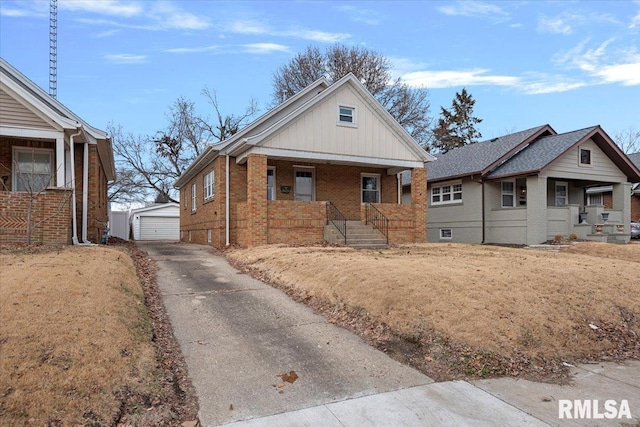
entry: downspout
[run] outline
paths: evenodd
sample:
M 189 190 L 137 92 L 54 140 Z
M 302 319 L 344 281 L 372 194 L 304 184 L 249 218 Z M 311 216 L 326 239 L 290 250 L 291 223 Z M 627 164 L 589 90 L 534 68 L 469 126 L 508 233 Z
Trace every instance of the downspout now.
M 71 165 L 70 169 L 71 173 L 72 204 L 72 243 L 77 246 L 79 243 L 77 235 L 77 229 L 76 206 L 76 196 L 75 173 L 75 157 L 74 153 L 75 149 L 74 144 L 74 138 L 82 133 L 82 127 L 78 127 L 78 132 L 70 136 L 70 161 Z
M 396 174 L 397 182 L 397 204 L 402 204 L 402 193 L 403 187 L 401 177 L 402 177 L 402 173 L 398 173 Z
M 89 169 L 88 165 L 89 159 L 88 141 L 85 141 L 84 145 L 83 162 L 83 198 L 82 221 L 82 239 L 84 244 L 91 244 L 87 241 L 87 237 L 88 215 L 88 175 Z
M 481 180 L 481 190 L 482 208 L 481 206 L 482 212 L 482 240 L 481 244 L 485 244 L 485 184 L 484 180 Z
M 225 232 L 226 246 L 230 246 L 230 220 L 229 216 L 230 212 L 230 197 L 229 193 L 230 185 L 229 181 L 230 177 L 229 165 L 230 163 L 229 156 L 230 155 L 226 154 L 225 165 L 225 172 L 226 176 L 225 181 Z

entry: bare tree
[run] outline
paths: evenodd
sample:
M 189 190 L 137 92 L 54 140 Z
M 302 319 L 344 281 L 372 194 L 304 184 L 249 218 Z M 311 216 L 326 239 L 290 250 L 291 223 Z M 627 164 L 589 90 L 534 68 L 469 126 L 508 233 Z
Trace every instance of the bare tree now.
M 427 88 L 411 88 L 400 79 L 392 80 L 391 70 L 392 65 L 390 60 L 373 50 L 362 47 L 348 47 L 340 45 L 332 45 L 323 53 L 319 48 L 310 46 L 302 53 L 298 53 L 290 62 L 279 67 L 273 75 L 273 102 L 279 104 L 297 93 L 319 78 L 324 77 L 332 83 L 352 72 L 418 143 L 428 150 L 432 139 L 431 128 L 430 106 Z
M 252 99 L 244 112 L 239 115 L 222 115 L 215 92 L 205 87 L 202 92 L 214 109 L 215 119 L 211 122 L 209 117 L 202 117 L 195 111 L 195 103 L 183 97 L 179 97 L 170 107 L 166 115 L 168 126 L 151 137 L 136 136 L 123 130 L 121 126 L 109 125 L 107 131 L 111 135 L 118 178 L 109 188 L 109 200 L 123 203 L 148 200 L 179 202 L 179 196 L 173 188 L 173 184 L 209 144 L 229 138 L 245 125 L 251 116 L 255 115 L 258 109 L 256 101 Z
M 634 125 L 630 125 L 629 127 L 617 132 L 613 133 L 613 139 L 623 152 L 627 154 L 635 153 L 640 151 L 640 131 Z

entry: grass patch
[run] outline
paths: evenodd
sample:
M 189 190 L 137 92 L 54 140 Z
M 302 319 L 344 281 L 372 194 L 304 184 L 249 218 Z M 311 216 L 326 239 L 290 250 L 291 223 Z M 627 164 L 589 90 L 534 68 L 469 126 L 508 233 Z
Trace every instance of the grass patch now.
M 348 248 L 270 246 L 226 251 L 226 255 L 230 260 L 279 286 L 298 299 L 310 303 L 340 324 L 354 329 L 397 358 L 410 363 L 437 379 L 507 375 L 549 376 L 563 372 L 561 361 L 574 362 L 589 359 L 619 359 L 640 357 L 640 324 L 637 320 L 640 312 L 640 295 L 637 291 L 638 272 L 637 249 L 634 245 L 575 245 L 571 251 L 556 253 L 490 246 L 451 244 L 424 244 L 374 251 L 358 251 Z
M 2 282 L 0 289 L 0 406 L 0 418 L 5 425 L 113 425 L 122 418 L 125 406 L 129 420 L 136 419 L 133 424 L 154 424 L 153 420 L 163 420 L 151 409 L 163 393 L 157 379 L 156 351 L 152 342 L 153 330 L 146 308 L 142 289 L 131 258 L 125 250 L 103 247 L 67 247 L 32 250 L 21 248 L 3 251 L 1 256 Z M 146 404 L 132 409 L 127 401 L 138 400 L 145 395 Z

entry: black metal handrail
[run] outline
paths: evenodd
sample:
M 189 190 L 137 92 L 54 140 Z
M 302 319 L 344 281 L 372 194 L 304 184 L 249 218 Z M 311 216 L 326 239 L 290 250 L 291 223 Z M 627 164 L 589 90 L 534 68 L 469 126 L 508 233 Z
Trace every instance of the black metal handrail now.
M 366 224 L 370 224 L 376 229 L 380 230 L 383 235 L 385 236 L 387 244 L 389 243 L 389 239 L 388 235 L 389 231 L 389 219 L 378 209 L 371 203 L 367 203 L 365 207 L 366 207 Z
M 327 225 L 330 223 L 334 225 L 342 235 L 344 238 L 344 244 L 347 245 L 347 232 L 346 217 L 331 201 L 327 201 L 326 205 L 327 215 Z

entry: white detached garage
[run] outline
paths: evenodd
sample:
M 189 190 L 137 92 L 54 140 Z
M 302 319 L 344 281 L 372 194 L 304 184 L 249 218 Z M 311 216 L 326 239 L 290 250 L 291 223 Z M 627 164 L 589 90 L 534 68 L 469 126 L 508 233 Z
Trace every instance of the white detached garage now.
M 180 232 L 179 217 L 180 215 L 179 204 L 175 203 L 169 203 L 132 210 L 132 220 L 133 236 L 134 240 L 169 240 L 178 241 Z

